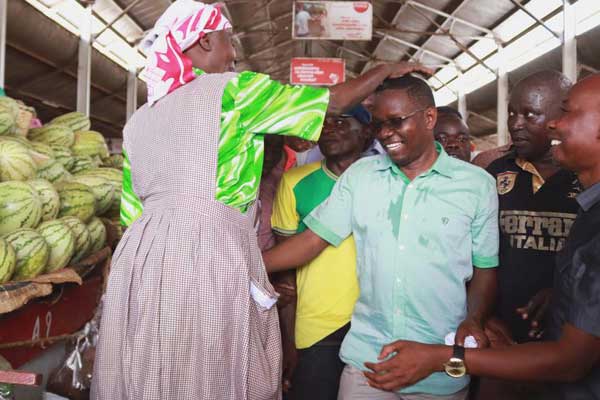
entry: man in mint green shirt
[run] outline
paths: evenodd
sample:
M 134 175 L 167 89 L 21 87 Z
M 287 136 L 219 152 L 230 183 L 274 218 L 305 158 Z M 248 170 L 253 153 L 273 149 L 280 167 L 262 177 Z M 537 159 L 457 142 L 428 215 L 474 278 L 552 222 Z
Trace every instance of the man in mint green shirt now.
M 270 272 L 305 264 L 329 244 L 336 246 L 352 233 L 356 244 L 360 296 L 353 312 L 350 330 L 343 343 L 340 356 L 347 365 L 341 380 L 339 400 L 368 399 L 436 399 L 461 400 L 467 397 L 468 376 L 453 378 L 442 373 L 437 373 L 396 393 L 371 388 L 362 374 L 384 360 L 392 360 L 384 374 L 391 376 L 403 365 L 401 359 L 381 352 L 384 346 L 400 339 L 443 344 L 446 334 L 456 332 L 457 345 L 463 345 L 466 336 L 472 335 L 481 347 L 489 345 L 482 326 L 493 307 L 496 290 L 496 267 L 498 263 L 498 204 L 494 181 L 484 170 L 448 156 L 432 137 L 437 115 L 431 90 L 424 81 L 411 76 L 387 81 L 378 90 L 373 111 L 376 135 L 388 154 L 359 160 L 341 176 L 328 200 L 304 219 L 309 229 L 264 254 L 265 263 Z

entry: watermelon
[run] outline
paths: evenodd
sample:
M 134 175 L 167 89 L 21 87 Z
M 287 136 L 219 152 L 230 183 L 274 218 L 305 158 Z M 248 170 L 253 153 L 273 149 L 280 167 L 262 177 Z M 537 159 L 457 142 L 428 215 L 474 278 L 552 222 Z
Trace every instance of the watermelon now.
M 114 154 L 110 156 L 110 157 L 103 160 L 103 166 L 111 168 L 122 169 L 124 160 L 123 156 L 120 154 Z
M 50 146 L 54 154 L 54 158 L 60 163 L 64 166 L 67 171 L 71 170 L 75 163 L 75 159 L 74 159 L 70 149 L 67 147 L 55 145 Z
M 20 181 L 29 179 L 35 176 L 36 169 L 36 165 L 28 149 L 22 145 L 15 141 L 0 141 L 0 180 L 3 181 L 19 180 Z
M 74 176 L 71 181 L 83 184 L 89 187 L 94 195 L 96 202 L 96 214 L 100 215 L 108 211 L 113 201 L 115 188 L 113 184 L 103 177 L 90 175 Z
M 18 102 L 16 100 L 9 97 L 4 96 L 0 96 L 0 110 L 3 110 L 8 112 L 16 119 L 18 116 L 20 111 Z
M 16 265 L 13 280 L 24 280 L 33 278 L 40 274 L 45 269 L 50 253 L 49 248 L 44 238 L 39 233 L 32 229 L 19 229 L 3 237 L 13 247 L 16 254 Z
M 70 216 L 74 216 L 79 218 L 86 224 L 95 214 L 95 205 L 96 201 L 92 190 L 87 186 L 83 184 L 75 182 L 61 182 L 55 186 L 58 192 L 60 198 L 61 204 L 59 212 L 59 217 Z
M 74 132 L 69 127 L 61 125 L 46 125 L 42 127 L 30 129 L 28 133 L 28 138 L 32 141 L 36 141 L 51 145 L 58 145 L 70 147 L 74 141 Z
M 79 261 L 87 256 L 93 244 L 90 233 L 87 227 L 80 219 L 75 217 L 70 216 L 59 219 L 63 222 L 71 229 L 75 239 L 75 251 L 72 258 L 71 262 L 75 263 Z
M 79 174 L 84 172 L 95 168 L 95 164 L 90 156 L 73 156 L 73 164 L 69 171 L 74 174 Z
M 107 231 L 105 225 L 99 218 L 95 217 L 86 225 L 90 234 L 92 244 L 89 250 L 89 254 L 92 254 L 100 250 L 105 246 L 107 238 Z
M 31 144 L 32 149 L 36 152 L 44 155 L 48 157 L 49 158 L 54 158 L 54 152 L 51 148 L 51 147 L 41 142 L 30 142 Z
M 46 265 L 45 272 L 52 272 L 67 266 L 75 251 L 75 238 L 71 229 L 63 222 L 59 220 L 43 222 L 37 229 L 38 233 L 44 238 L 49 249 L 49 257 Z
M 33 150 L 32 144 L 30 141 L 23 137 L 19 136 L 0 136 L 0 141 L 5 141 L 16 142 L 24 146 L 25 147 L 29 150 Z
M 68 126 L 73 132 L 84 131 L 89 130 L 91 126 L 91 122 L 89 118 L 84 114 L 80 112 L 71 112 L 57 117 L 50 121 L 50 124 L 55 124 Z
M 110 208 L 107 213 L 111 215 L 119 215 L 120 211 L 122 189 L 123 171 L 113 168 L 97 168 L 82 172 L 76 175 L 99 176 L 105 178 L 114 185 L 115 189 L 113 200 Z
M 15 117 L 13 116 L 11 112 L 5 109 L 0 109 L 0 135 L 11 135 L 16 121 Z
M 75 156 L 98 156 L 101 158 L 107 158 L 109 154 L 108 148 L 105 139 L 101 133 L 94 131 L 80 131 L 75 133 L 74 140 L 74 144 L 70 147 Z
M 37 192 L 41 201 L 42 207 L 42 221 L 47 221 L 57 218 L 60 207 L 60 199 L 58 194 L 53 185 L 49 181 L 42 179 L 37 179 L 28 182 Z
M 16 255 L 14 250 L 12 246 L 4 239 L 0 237 L 0 284 L 7 282 L 11 279 L 15 269 L 16 263 Z
M 13 181 L 9 181 L 0 183 L 0 235 L 8 233 L 20 228 L 35 228 L 40 222 L 42 215 L 42 205 L 38 194 L 35 189 L 25 182 Z
M 38 178 L 45 179 L 55 184 L 61 182 L 71 179 L 71 174 L 65 169 L 63 165 L 56 160 L 52 158 L 39 165 L 37 170 L 36 177 Z

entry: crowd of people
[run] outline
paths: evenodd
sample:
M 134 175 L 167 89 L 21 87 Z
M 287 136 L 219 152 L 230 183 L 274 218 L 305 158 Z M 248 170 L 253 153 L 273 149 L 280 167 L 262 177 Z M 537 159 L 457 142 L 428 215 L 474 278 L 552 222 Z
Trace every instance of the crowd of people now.
M 473 156 L 468 121 L 451 107 L 436 107 L 432 90 L 422 77 L 431 71 L 412 63 L 382 64 L 353 80 L 326 89 L 284 85 L 256 72 L 230 73 L 235 58 L 229 24 L 218 8 L 189 0 L 177 0 L 165 13 L 149 36 L 150 62 L 149 103 L 136 112 L 125 128 L 124 144 L 131 171 L 124 186 L 135 190 L 127 195 L 143 212 L 127 230 L 114 255 L 104 307 L 92 389 L 93 399 L 250 399 L 329 400 L 600 399 L 600 75 L 593 75 L 574 84 L 557 71 L 538 71 L 515 84 L 510 93 L 508 125 L 512 144 Z

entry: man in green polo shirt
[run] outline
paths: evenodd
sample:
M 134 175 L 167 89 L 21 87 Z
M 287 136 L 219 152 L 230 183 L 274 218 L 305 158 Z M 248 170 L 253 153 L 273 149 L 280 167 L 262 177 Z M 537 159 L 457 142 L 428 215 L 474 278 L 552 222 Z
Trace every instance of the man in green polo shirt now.
M 431 90 L 424 80 L 409 76 L 386 81 L 378 90 L 372 111 L 376 133 L 387 154 L 363 159 L 352 165 L 337 182 L 328 200 L 304 219 L 307 230 L 263 254 L 268 271 L 279 271 L 305 264 L 330 244 L 337 246 L 353 233 L 357 252 L 357 270 L 360 294 L 352 316 L 351 327 L 342 345 L 340 356 L 347 365 L 341 378 L 339 400 L 370 399 L 397 399 L 412 400 L 435 399 L 462 400 L 467 396 L 468 377 L 457 373 L 454 378 L 438 372 L 398 392 L 388 392 L 370 387 L 364 374 L 385 360 L 394 359 L 395 355 L 382 353 L 383 346 L 402 338 L 428 343 L 444 343 L 446 335 L 456 331 L 457 353 L 468 335 L 473 336 L 481 348 L 489 344 L 482 327 L 492 309 L 496 292 L 496 267 L 498 263 L 498 202 L 493 179 L 482 169 L 448 156 L 432 136 L 437 114 Z M 403 366 L 399 358 L 384 374 L 392 376 Z

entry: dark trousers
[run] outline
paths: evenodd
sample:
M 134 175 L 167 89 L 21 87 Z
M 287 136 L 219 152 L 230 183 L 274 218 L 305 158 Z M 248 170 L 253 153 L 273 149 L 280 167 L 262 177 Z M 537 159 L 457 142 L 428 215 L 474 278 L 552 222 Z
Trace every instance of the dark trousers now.
M 349 323 L 338 330 L 312 346 L 298 351 L 298 363 L 292 379 L 292 387 L 285 397 L 286 400 L 337 400 L 340 378 L 345 365 L 339 358 L 339 354 L 341 343 L 349 328 Z

